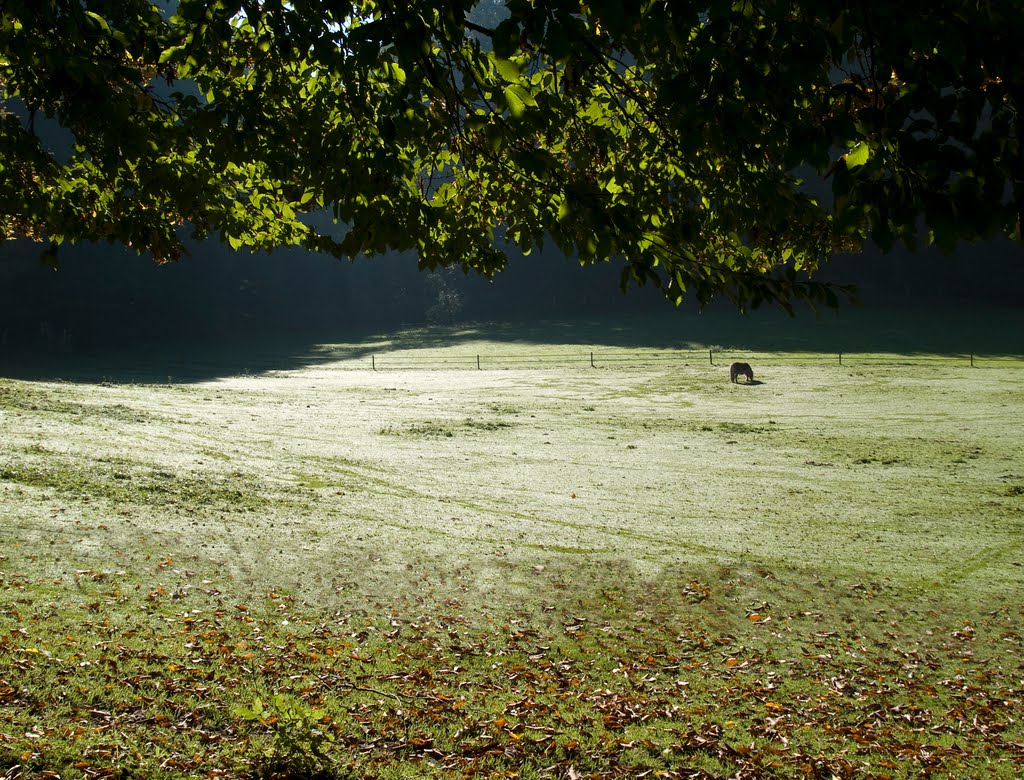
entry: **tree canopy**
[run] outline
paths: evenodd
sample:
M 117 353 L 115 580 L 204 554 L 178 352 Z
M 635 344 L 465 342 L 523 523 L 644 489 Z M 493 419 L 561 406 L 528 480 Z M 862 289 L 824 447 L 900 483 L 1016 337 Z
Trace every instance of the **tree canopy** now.
M 857 250 L 868 239 L 887 250 L 897 242 L 950 249 L 958 242 L 1006 234 L 1020 239 L 1024 173 L 1021 145 L 1024 72 L 1019 66 L 1024 17 L 1018 4 L 938 0 L 904 2 L 673 0 L 182 0 L 161 6 L 142 0 L 2 0 L 0 31 L 0 238 L 28 237 L 53 243 L 102 240 L 125 244 L 162 262 L 179 258 L 188 239 L 218 236 L 236 249 L 297 246 L 342 257 L 413 249 L 425 269 L 452 264 L 489 275 L 503 268 L 509 244 L 528 252 L 551 242 L 585 264 L 621 257 L 625 279 L 658 283 L 672 300 L 727 295 L 742 308 L 767 301 L 836 301 L 836 290 L 809 277 L 834 252 Z

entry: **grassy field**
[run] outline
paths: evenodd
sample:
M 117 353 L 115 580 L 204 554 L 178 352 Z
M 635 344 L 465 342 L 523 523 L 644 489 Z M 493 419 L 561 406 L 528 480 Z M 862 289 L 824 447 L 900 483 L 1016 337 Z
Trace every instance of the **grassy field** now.
M 762 342 L 739 335 L 645 335 L 549 328 L 543 336 L 482 328 L 391 334 L 357 343 L 323 345 L 292 359 L 268 359 L 186 380 L 162 363 L 135 367 L 153 381 L 41 378 L 0 380 L 0 778 L 362 777 L 1017 778 L 1024 772 L 1024 364 L 1004 342 L 986 349 L 1002 358 L 972 367 L 956 357 L 862 349 L 853 364 L 799 335 Z M 708 349 L 753 363 L 757 384 L 731 385 L 725 366 L 708 364 Z M 565 357 L 548 364 L 479 371 L 460 362 L 479 354 L 504 357 L 506 367 L 537 353 Z M 589 352 L 630 357 L 589 365 Z

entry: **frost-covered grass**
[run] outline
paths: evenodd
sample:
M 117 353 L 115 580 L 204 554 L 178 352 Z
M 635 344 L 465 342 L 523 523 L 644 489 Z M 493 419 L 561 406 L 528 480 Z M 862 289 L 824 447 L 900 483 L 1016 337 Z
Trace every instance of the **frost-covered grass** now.
M 10 777 L 86 777 L 102 771 L 156 777 L 324 771 L 327 776 L 483 776 L 518 770 L 522 776 L 635 776 L 647 770 L 702 777 L 789 777 L 1018 776 L 1022 766 L 1024 549 L 1024 367 L 1012 360 L 977 368 L 938 361 L 841 365 L 826 354 L 785 362 L 774 352 L 733 349 L 754 366 L 757 385 L 731 385 L 725 366 L 661 358 L 672 346 L 628 346 L 653 358 L 642 365 L 366 370 L 356 345 L 326 347 L 308 365 L 194 383 L 146 384 L 0 380 L 0 764 Z M 470 350 L 509 351 L 511 341 L 478 336 Z M 442 357 L 465 354 L 467 341 L 424 346 Z M 591 344 L 578 342 L 560 348 L 586 354 Z

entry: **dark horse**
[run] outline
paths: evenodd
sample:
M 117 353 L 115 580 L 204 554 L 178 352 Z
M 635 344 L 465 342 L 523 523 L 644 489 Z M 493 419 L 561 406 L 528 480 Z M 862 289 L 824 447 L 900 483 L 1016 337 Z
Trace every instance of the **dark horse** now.
M 738 362 L 734 362 L 730 367 L 730 381 L 736 383 L 739 376 L 745 376 L 748 384 L 754 381 L 753 372 L 751 367 L 748 363 Z

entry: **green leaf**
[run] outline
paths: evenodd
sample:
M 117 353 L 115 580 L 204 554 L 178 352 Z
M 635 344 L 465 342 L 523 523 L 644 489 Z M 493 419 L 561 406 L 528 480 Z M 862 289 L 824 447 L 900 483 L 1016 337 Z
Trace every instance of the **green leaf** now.
M 387 63 L 387 69 L 391 78 L 399 83 L 405 85 L 407 76 L 405 70 L 396 63 Z
M 85 13 L 93 22 L 97 26 L 108 33 L 110 30 L 108 23 L 103 17 L 96 13 L 91 11 L 85 11 Z
M 508 82 L 516 82 L 520 79 L 521 73 L 519 66 L 510 60 L 495 57 L 494 60 L 495 67 L 502 79 Z
M 519 117 L 523 115 L 528 106 L 537 106 L 536 101 L 530 93 L 523 87 L 516 85 L 512 85 L 505 88 L 503 92 L 511 113 L 515 117 Z
M 862 142 L 846 155 L 845 162 L 847 168 L 853 168 L 858 167 L 866 163 L 870 154 L 870 148 L 866 142 Z
M 505 137 L 500 126 L 496 124 L 488 124 L 484 130 L 484 134 L 488 147 L 491 152 L 497 153 L 505 144 Z
M 172 46 L 161 52 L 157 62 L 163 64 L 177 58 L 184 49 L 182 46 Z

